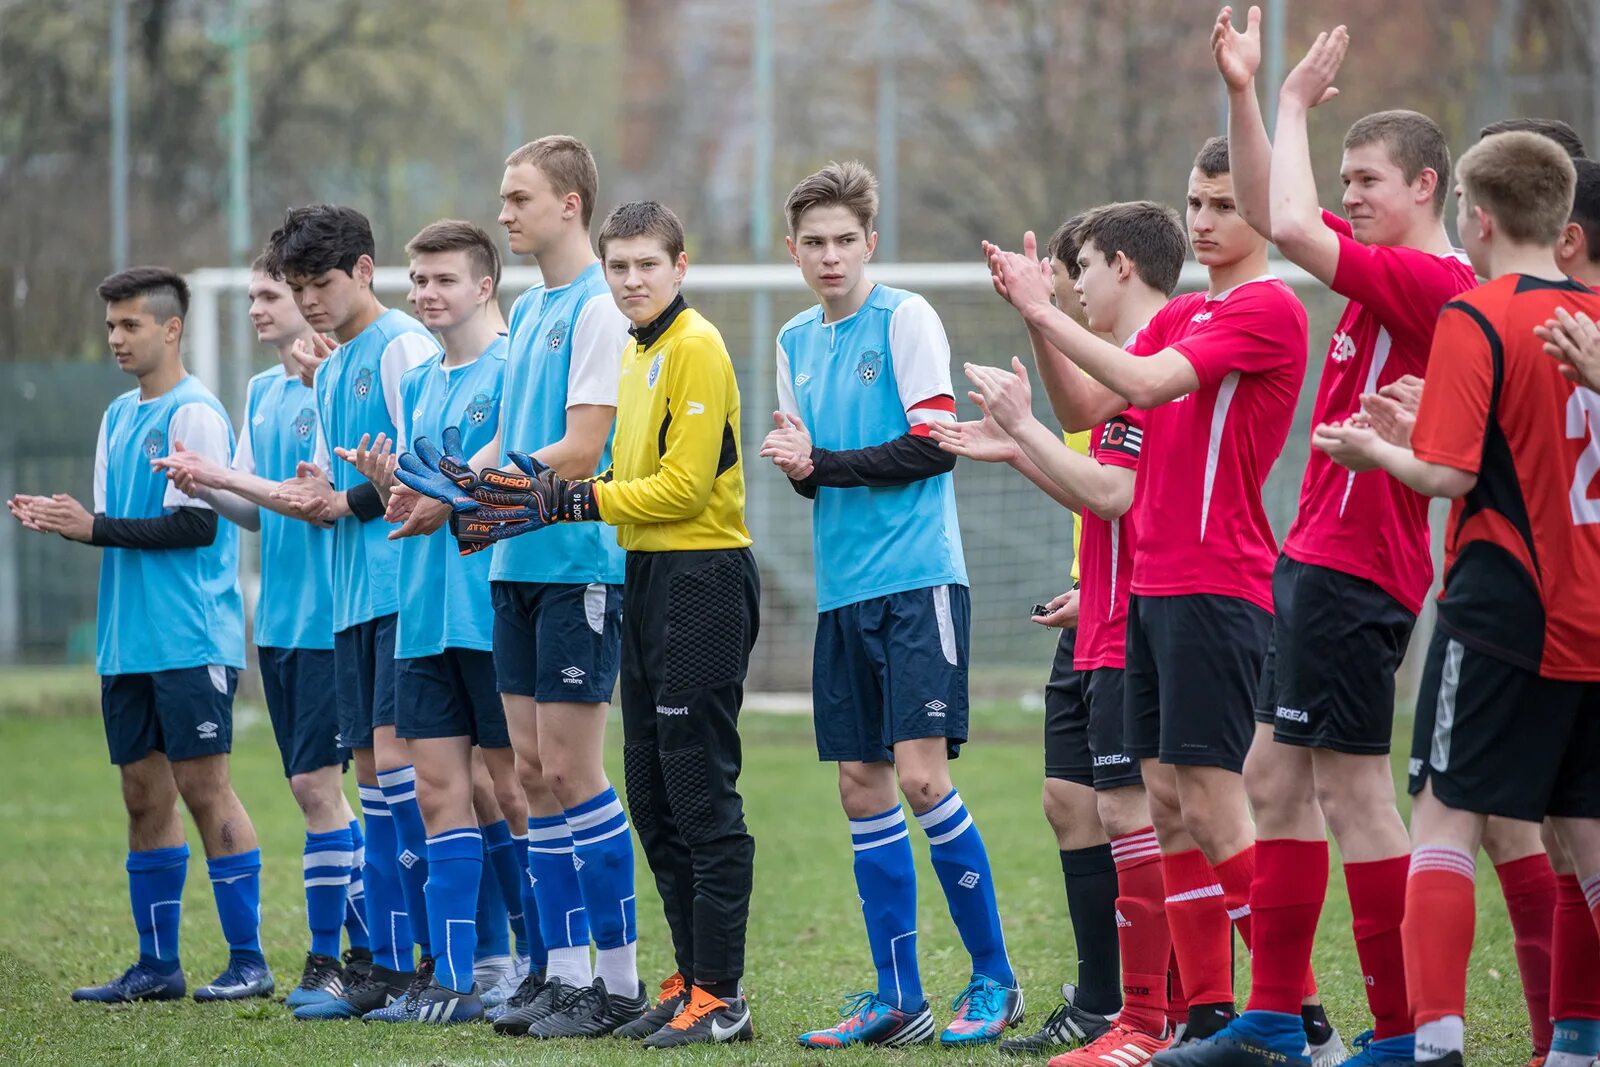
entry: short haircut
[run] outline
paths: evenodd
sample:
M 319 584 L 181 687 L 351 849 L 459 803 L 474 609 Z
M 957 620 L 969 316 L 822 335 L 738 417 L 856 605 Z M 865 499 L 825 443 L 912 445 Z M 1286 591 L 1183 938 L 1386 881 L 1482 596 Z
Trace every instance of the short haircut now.
M 1082 246 L 1092 243 L 1109 265 L 1119 251 L 1128 257 L 1141 281 L 1168 296 L 1177 286 L 1188 251 L 1188 240 L 1184 227 L 1175 211 L 1164 205 L 1150 201 L 1133 201 L 1108 204 L 1083 213 L 1073 235 L 1082 255 Z
M 1586 158 L 1586 151 L 1582 140 L 1574 128 L 1562 120 L 1528 117 L 1502 119 L 1484 126 L 1479 135 L 1479 139 L 1501 133 L 1522 131 L 1540 134 L 1556 141 L 1574 159 Z
M 1554 245 L 1571 213 L 1575 182 L 1575 165 L 1559 144 L 1539 134 L 1518 131 L 1492 135 L 1478 142 L 1460 159 L 1458 175 L 1463 191 L 1473 205 L 1484 209 L 1510 241 L 1529 244 Z
M 1582 157 L 1573 159 L 1576 180 L 1572 210 L 1568 221 L 1579 225 L 1585 234 L 1588 261 L 1600 263 L 1600 162 Z
M 1451 160 L 1444 132 L 1434 120 L 1418 112 L 1400 109 L 1371 113 L 1356 121 L 1346 133 L 1343 144 L 1345 151 L 1379 141 L 1383 144 L 1407 183 L 1414 182 L 1423 169 L 1432 169 L 1437 177 L 1433 198 L 1434 213 L 1442 214 L 1450 184 Z
M 500 256 L 492 238 L 480 227 L 466 220 L 447 219 L 428 224 L 406 244 L 405 250 L 408 257 L 414 257 L 419 254 L 464 251 L 478 278 L 486 275 L 492 278 L 494 292 L 498 290 L 501 271 Z
M 831 161 L 820 170 L 805 178 L 794 187 L 786 199 L 784 207 L 790 234 L 794 234 L 804 213 L 814 208 L 839 205 L 848 209 L 856 218 L 865 233 L 871 234 L 879 205 L 877 180 L 869 168 L 857 160 L 849 160 L 842 163 Z
M 270 275 L 271 256 L 269 250 L 263 250 L 254 259 L 251 264 L 250 269 L 253 273 L 261 273 Z
M 1228 149 L 1228 140 L 1226 136 L 1214 136 L 1204 143 L 1194 161 L 1193 167 L 1201 172 L 1206 178 L 1213 178 L 1231 173 Z
M 608 215 L 601 226 L 598 237 L 599 254 L 604 257 L 608 241 L 640 237 L 648 237 L 657 240 L 675 261 L 685 249 L 684 230 L 680 220 L 672 210 L 655 201 L 634 201 L 619 206 Z
M 289 209 L 282 224 L 270 235 L 267 251 L 267 271 L 274 277 L 283 279 L 288 273 L 313 278 L 334 269 L 353 275 L 354 267 L 363 255 L 375 258 L 376 250 L 370 222 L 363 214 L 350 207 L 322 204 Z
M 582 225 L 587 229 L 591 223 L 598 187 L 598 173 L 593 155 L 582 141 L 572 136 L 558 134 L 545 136 L 519 147 L 508 156 L 505 162 L 507 167 L 529 164 L 539 170 L 549 182 L 557 195 L 563 197 L 575 192 L 580 196 Z
M 1050 237 L 1046 247 L 1047 255 L 1062 266 L 1072 280 L 1076 281 L 1082 271 L 1077 263 L 1080 249 L 1076 231 L 1087 215 L 1085 211 L 1071 216 L 1062 223 Z
M 155 266 L 138 266 L 115 273 L 104 279 L 97 288 L 97 295 L 108 304 L 138 297 L 143 298 L 145 308 L 159 325 L 175 317 L 185 320 L 190 302 L 190 292 L 186 282 L 181 275 L 167 268 Z

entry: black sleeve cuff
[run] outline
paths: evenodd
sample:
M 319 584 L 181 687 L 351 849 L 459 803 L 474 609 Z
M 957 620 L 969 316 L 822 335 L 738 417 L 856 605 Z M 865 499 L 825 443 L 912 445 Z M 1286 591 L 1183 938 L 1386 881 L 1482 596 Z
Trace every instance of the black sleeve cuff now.
M 219 518 L 213 509 L 192 506 L 177 508 L 159 517 L 147 518 L 110 518 L 98 513 L 94 518 L 90 544 L 97 546 L 149 550 L 205 547 L 213 543 L 217 535 Z
M 362 482 L 346 491 L 346 502 L 352 515 L 363 523 L 383 516 L 386 510 L 380 492 L 369 482 Z
M 908 432 L 881 445 L 851 450 L 834 451 L 818 448 L 812 450 L 813 472 L 803 483 L 812 487 L 889 487 L 907 484 L 947 473 L 954 469 L 957 456 L 943 450 L 932 438 Z

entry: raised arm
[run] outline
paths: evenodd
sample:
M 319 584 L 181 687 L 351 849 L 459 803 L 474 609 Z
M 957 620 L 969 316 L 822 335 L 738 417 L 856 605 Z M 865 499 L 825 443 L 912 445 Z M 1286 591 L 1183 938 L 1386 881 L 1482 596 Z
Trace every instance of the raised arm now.
M 1256 94 L 1255 78 L 1261 61 L 1259 6 L 1250 6 L 1243 34 L 1234 26 L 1231 7 L 1223 7 L 1218 17 L 1211 40 L 1214 59 L 1227 89 L 1229 102 L 1228 132 L 1228 151 L 1235 200 L 1241 217 L 1265 238 L 1272 239 L 1269 197 L 1269 181 L 1272 151 Z
M 1310 50 L 1285 80 L 1280 92 L 1275 133 L 1271 153 L 1271 192 L 1270 235 L 1281 254 L 1331 287 L 1337 269 L 1340 247 L 1337 235 L 1323 223 L 1313 172 L 1307 126 L 1309 110 L 1339 93 L 1333 85 L 1348 46 L 1349 37 L 1343 25 L 1320 34 Z

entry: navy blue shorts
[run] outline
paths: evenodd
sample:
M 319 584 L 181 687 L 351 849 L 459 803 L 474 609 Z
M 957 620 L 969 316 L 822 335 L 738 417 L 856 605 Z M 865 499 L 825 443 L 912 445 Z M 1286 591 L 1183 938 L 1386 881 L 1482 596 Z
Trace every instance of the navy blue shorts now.
M 541 583 L 496 581 L 490 584 L 495 617 L 492 642 L 495 673 L 500 693 L 533 697 L 538 702 L 606 703 L 610 702 L 620 665 L 622 590 L 621 585 Z
M 488 651 L 448 648 L 436 655 L 397 660 L 397 702 L 396 737 L 407 739 L 466 737 L 481 748 L 507 748 L 511 744 L 496 679 L 493 654 Z
M 227 753 L 231 750 L 233 721 L 232 708 L 238 673 L 234 668 L 213 665 L 145 673 L 101 676 L 102 712 L 111 763 L 121 765 L 137 762 L 153 751 L 164 753 L 170 762 Z
M 339 725 L 338 744 L 347 749 L 371 748 L 375 726 L 393 726 L 395 719 L 395 642 L 396 614 L 391 614 L 349 627 L 334 634 L 334 653 Z
M 898 592 L 837 608 L 818 615 L 813 671 L 813 718 L 820 760 L 878 762 L 891 760 L 894 743 L 931 737 L 946 737 L 949 758 L 955 758 L 967 736 L 970 598 L 967 586 L 949 585 Z
M 286 777 L 307 773 L 329 766 L 343 766 L 347 757 L 338 749 L 339 724 L 334 651 L 330 650 L 259 647 L 257 651 L 264 695 Z

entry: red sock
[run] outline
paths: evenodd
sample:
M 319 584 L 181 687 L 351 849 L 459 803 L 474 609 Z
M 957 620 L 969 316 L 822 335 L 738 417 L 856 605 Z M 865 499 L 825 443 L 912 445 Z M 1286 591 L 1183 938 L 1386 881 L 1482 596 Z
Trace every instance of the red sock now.
M 1299 1014 L 1304 996 L 1315 934 L 1328 883 L 1329 851 L 1327 841 L 1259 840 L 1255 847 L 1256 870 L 1249 900 L 1254 936 L 1271 949 L 1252 956 L 1252 987 L 1247 1009 Z M 1232 860 L 1217 868 L 1219 876 Z
M 1548 1053 L 1552 1034 L 1550 1007 L 1551 941 L 1556 892 L 1554 876 L 1547 853 L 1539 852 L 1497 866 L 1496 870 L 1506 902 L 1514 935 L 1514 949 L 1530 1019 L 1533 1048 L 1536 1054 Z
M 1117 932 L 1122 966 L 1123 1004 L 1118 1022 L 1134 1029 L 1160 1037 L 1167 1020 L 1167 966 L 1171 953 L 1171 938 L 1166 919 L 1160 854 L 1153 826 L 1111 839 L 1111 849 L 1115 860 L 1119 892 L 1116 903 Z
M 1404 950 L 1400 928 L 1404 917 L 1410 856 L 1400 856 L 1389 859 L 1346 864 L 1344 870 L 1352 912 L 1354 939 L 1364 978 L 1369 1008 L 1374 1019 L 1374 1038 L 1380 1040 L 1409 1033 L 1414 1029 L 1408 1000 Z
M 1600 937 L 1576 875 L 1556 875 L 1557 902 L 1552 928 L 1552 960 L 1550 1002 L 1550 1013 L 1553 1020 L 1600 1019 Z
M 1405 898 L 1405 916 L 1401 928 L 1409 1000 L 1412 1007 L 1414 1027 L 1450 1016 L 1465 1018 L 1466 978 L 1475 925 L 1474 858 L 1459 849 L 1441 846 L 1419 846 L 1413 851 Z
M 1236 928 L 1247 950 L 1252 947 L 1251 895 L 1256 869 L 1256 845 L 1251 845 L 1213 867 L 1217 882 L 1222 886 L 1224 907 L 1230 920 Z
M 1187 1022 L 1188 1000 L 1183 984 L 1175 950 L 1169 955 L 1168 972 L 1168 999 L 1167 1016 L 1169 1024 L 1173 1027 Z
M 1174 949 L 1182 972 L 1189 1002 L 1199 1004 L 1232 1004 L 1231 935 L 1228 917 L 1223 902 L 1223 891 L 1210 865 L 1200 850 L 1194 849 L 1179 853 L 1162 855 L 1161 862 L 1166 898 L 1166 911 Z

